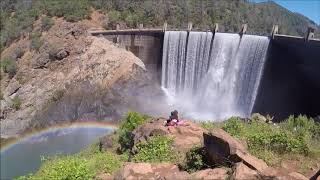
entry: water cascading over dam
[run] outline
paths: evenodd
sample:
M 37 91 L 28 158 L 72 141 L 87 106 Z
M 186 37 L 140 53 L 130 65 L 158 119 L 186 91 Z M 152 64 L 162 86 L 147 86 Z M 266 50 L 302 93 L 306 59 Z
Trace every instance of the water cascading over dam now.
M 188 33 L 183 31 L 166 31 L 163 46 L 162 73 L 162 86 L 167 95 L 169 103 L 175 108 L 181 109 L 184 115 L 197 119 L 207 120 L 212 119 L 218 120 L 233 116 L 239 116 L 246 117 L 250 115 L 253 107 L 265 61 L 269 43 L 269 39 L 265 37 L 249 35 L 243 35 L 241 38 L 239 34 L 218 33 L 204 32 L 192 32 Z

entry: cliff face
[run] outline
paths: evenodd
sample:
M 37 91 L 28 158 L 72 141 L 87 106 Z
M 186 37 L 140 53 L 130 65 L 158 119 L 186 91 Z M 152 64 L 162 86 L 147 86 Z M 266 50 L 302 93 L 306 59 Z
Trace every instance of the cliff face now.
M 94 111 L 99 109 L 89 97 L 94 97 L 99 92 L 106 92 L 116 82 L 120 79 L 127 79 L 135 76 L 136 72 L 144 72 L 144 63 L 130 52 L 116 47 L 110 42 L 103 38 L 91 37 L 86 34 L 86 29 L 101 26 L 93 20 L 90 21 L 86 20 L 75 23 L 68 23 L 61 19 L 55 19 L 55 24 L 48 32 L 42 32 L 40 39 L 44 41 L 38 51 L 30 49 L 32 41 L 27 37 L 21 39 L 10 46 L 2 53 L 1 57 L 10 57 L 18 47 L 24 50 L 24 55 L 16 60 L 17 68 L 16 74 L 12 77 L 5 73 L 1 69 L 1 91 L 2 95 L 1 102 L 1 138 L 14 136 L 24 131 L 28 128 L 52 124 L 60 120 L 96 119 L 100 117 Z M 82 106 L 85 111 L 78 111 Z M 37 24 L 35 24 L 34 30 L 37 28 Z M 87 98 L 83 96 L 78 96 L 86 94 Z M 68 99 L 76 99 L 72 101 L 68 101 Z

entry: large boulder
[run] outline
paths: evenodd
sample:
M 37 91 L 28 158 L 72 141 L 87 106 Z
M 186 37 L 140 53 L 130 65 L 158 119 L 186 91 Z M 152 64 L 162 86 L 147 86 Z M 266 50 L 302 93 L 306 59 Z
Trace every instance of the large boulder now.
M 249 154 L 248 152 L 244 151 L 238 149 L 234 155 L 233 154 L 231 159 L 232 159 L 236 162 L 242 161 L 245 164 L 252 169 L 260 171 L 262 171 L 267 168 L 268 168 L 267 164 L 262 160 L 257 158 L 256 157 Z
M 204 140 L 204 144 L 209 156 L 209 158 L 211 163 L 224 163 L 230 156 L 235 154 L 238 149 L 242 151 L 246 151 L 245 147 L 238 141 L 222 129 L 215 128 L 209 132 L 203 134 Z
M 21 85 L 17 80 L 13 79 L 12 79 L 9 84 L 5 90 L 4 94 L 6 95 L 4 96 L 10 96 L 17 92 L 21 87 Z
M 259 179 L 259 177 L 257 171 L 251 169 L 243 163 L 241 161 L 240 163 L 236 163 L 234 168 L 233 179 L 236 180 L 252 180 Z
M 222 129 L 217 129 L 217 128 L 203 134 L 204 138 L 204 143 L 208 156 L 209 163 L 216 164 L 230 164 L 230 162 L 236 163 L 241 161 L 245 164 L 252 169 L 261 171 L 268 167 L 265 162 L 249 154 L 246 149 L 244 145 L 241 144 L 238 140 L 234 138 Z
M 141 142 L 147 141 L 152 137 L 158 135 L 165 135 L 173 138 L 173 146 L 176 150 L 184 152 L 188 150 L 197 145 L 198 145 L 202 144 L 203 140 L 203 133 L 207 130 L 205 130 L 198 125 L 189 121 L 185 121 L 184 125 L 174 126 L 165 126 L 166 119 L 162 118 L 158 118 L 144 124 L 133 131 L 133 135 L 134 145 L 135 145 Z M 138 150 L 135 148 L 132 149 L 135 153 Z
M 113 136 L 109 135 L 105 136 L 104 136 L 100 138 L 99 139 L 99 150 L 101 151 L 105 151 L 113 147 L 113 145 L 114 141 Z
M 130 163 L 125 163 L 121 169 L 119 171 L 115 173 L 114 178 L 116 180 L 124 180 L 149 179 L 190 179 L 189 175 L 187 172 L 183 171 L 179 171 L 179 169 L 176 165 L 167 163 L 154 164 L 146 163 L 136 163 L 128 162 Z
M 296 172 L 292 172 L 288 174 L 288 179 L 299 180 L 308 180 L 308 178 L 301 174 Z
M 209 169 L 201 170 L 191 174 L 191 179 L 200 180 L 223 180 L 227 179 L 229 175 L 228 174 L 228 170 L 224 168 L 217 168 L 213 169 Z

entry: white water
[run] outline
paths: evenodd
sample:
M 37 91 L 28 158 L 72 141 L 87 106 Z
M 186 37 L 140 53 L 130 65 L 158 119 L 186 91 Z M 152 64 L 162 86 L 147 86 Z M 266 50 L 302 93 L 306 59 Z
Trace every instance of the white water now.
M 168 99 L 168 103 L 173 107 L 181 111 L 183 115 L 194 119 L 205 120 L 222 120 L 231 116 L 240 116 L 245 117 L 250 116 L 258 89 L 268 47 L 269 41 L 267 37 L 245 35 L 240 39 L 239 34 L 216 33 L 213 40 L 212 33 L 200 32 L 190 32 L 188 37 L 187 50 L 182 47 L 184 43 L 180 41 L 186 40 L 186 32 L 172 32 L 168 31 L 165 35 L 164 43 L 162 85 Z M 179 51 L 177 55 L 177 49 L 182 49 L 185 51 Z

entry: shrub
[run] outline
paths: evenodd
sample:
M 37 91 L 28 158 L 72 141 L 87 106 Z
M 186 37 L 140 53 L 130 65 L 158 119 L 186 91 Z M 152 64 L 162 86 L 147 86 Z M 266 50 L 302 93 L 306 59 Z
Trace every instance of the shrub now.
M 227 120 L 225 124 L 223 125 L 222 129 L 229 133 L 233 136 L 239 137 L 243 133 L 244 127 L 244 126 L 240 119 L 236 117 L 231 117 L 231 118 Z
M 1 90 L 0 91 L 0 100 L 3 100 L 4 98 L 4 96 Z
M 118 157 L 114 154 L 107 152 L 102 153 L 97 151 L 97 147 L 96 145 L 84 150 L 77 154 L 66 156 L 56 156 L 52 157 L 42 158 L 44 164 L 40 168 L 35 174 L 31 174 L 27 176 L 23 176 L 18 178 L 20 180 L 31 180 L 48 179 L 63 180 L 88 179 L 92 179 L 99 173 L 112 173 L 121 167 L 122 163 Z
M 21 107 L 22 102 L 20 98 L 17 96 L 15 96 L 12 100 L 12 102 L 11 107 L 15 109 L 15 110 L 19 110 Z
M 172 139 L 168 137 L 164 136 L 154 136 L 156 137 L 152 137 L 149 141 L 145 142 L 140 142 L 142 143 L 137 144 L 138 153 L 134 155 L 133 160 L 133 161 L 138 162 L 171 162 L 175 160 L 176 159 L 176 155 L 172 148 Z
M 111 10 L 108 14 L 108 19 L 109 21 L 108 26 L 112 28 L 112 29 L 116 28 L 116 24 L 120 21 L 121 21 L 121 14 L 120 12 L 115 10 Z
M 208 166 L 205 161 L 206 157 L 205 155 L 205 151 L 203 147 L 195 147 L 186 153 L 186 161 L 184 165 L 183 164 L 183 169 L 189 172 L 190 173 L 203 169 Z
M 247 141 L 250 152 L 266 161 L 270 164 L 272 164 L 271 160 L 272 162 L 278 156 L 285 154 L 295 153 L 299 154 L 308 155 L 313 153 L 317 151 L 317 148 L 313 149 L 312 144 L 318 140 L 313 139 L 319 136 L 319 127 L 311 118 L 309 119 L 305 116 L 297 116 L 299 117 L 290 116 L 288 119 L 277 125 L 255 121 L 254 120 L 248 123 L 241 122 L 240 119 L 235 118 L 231 118 L 223 124 L 223 129 L 225 130 L 233 136 L 243 139 Z
M 15 50 L 14 55 L 15 58 L 21 58 L 24 54 L 25 53 L 23 49 L 21 47 L 17 47 Z
M 43 43 L 42 39 L 41 38 L 41 33 L 37 32 L 35 32 L 31 34 L 30 37 L 31 41 L 30 46 L 30 48 L 38 51 L 42 45 Z
M 315 122 L 314 124 L 315 125 L 310 128 L 311 136 L 313 139 L 320 140 L 320 123 L 319 122 Z
M 209 130 L 214 128 L 215 126 L 213 122 L 207 121 L 205 122 L 201 122 L 200 124 L 202 128 L 207 129 Z
M 67 156 L 67 157 L 60 158 L 46 162 L 35 175 L 30 178 L 31 179 L 40 179 L 45 178 L 50 179 L 63 180 L 67 179 L 71 180 L 80 179 L 92 179 L 95 175 L 93 171 L 90 171 L 90 167 L 89 166 L 88 161 L 80 158 L 75 158 L 71 156 Z
M 124 121 L 120 126 L 120 129 L 123 130 L 131 132 L 133 130 L 137 127 L 145 122 L 148 118 L 149 117 L 145 115 L 141 115 L 137 112 L 128 112 L 128 113 Z
M 120 126 L 119 131 L 118 129 L 119 137 L 119 141 L 118 141 L 121 147 L 120 150 L 123 152 L 127 150 L 132 148 L 133 145 L 132 132 L 135 128 L 147 121 L 147 120 L 149 117 L 145 115 L 140 115 L 139 113 L 135 112 L 128 112 L 128 113 L 125 119 Z
M 250 134 L 247 137 L 248 145 L 250 149 L 259 149 L 261 150 L 266 149 L 280 154 L 293 152 L 294 153 L 301 153 L 306 154 L 309 152 L 307 144 L 302 140 L 291 137 L 285 132 L 276 132 L 268 134 L 264 133 Z
M 53 20 L 50 18 L 46 16 L 42 18 L 41 21 L 41 29 L 44 31 L 48 31 L 54 24 Z
M 49 53 L 49 59 L 52 61 L 56 60 L 58 52 L 59 52 L 59 49 L 57 44 L 49 44 L 49 50 L 48 55 Z
M 315 124 L 313 119 L 311 117 L 309 120 L 307 116 L 305 116 L 300 115 L 297 117 L 291 116 L 283 122 L 280 125 L 281 128 L 292 133 L 296 138 L 301 138 L 307 141 L 311 139 L 312 133 L 311 131 L 312 127 L 315 127 Z
M 3 60 L 2 60 L 0 64 L 0 66 L 6 74 L 7 73 L 8 73 L 10 78 L 13 78 L 17 72 L 17 65 L 15 61 L 16 60 L 10 59 L 12 58 L 8 58 Z
M 46 11 L 47 15 L 52 16 L 64 17 L 66 21 L 72 22 L 76 22 L 83 19 L 88 17 L 90 12 L 90 8 L 89 1 L 87 0 L 66 1 L 63 0 L 57 0 L 53 1 L 46 1 L 46 3 L 41 5 L 45 6 Z

